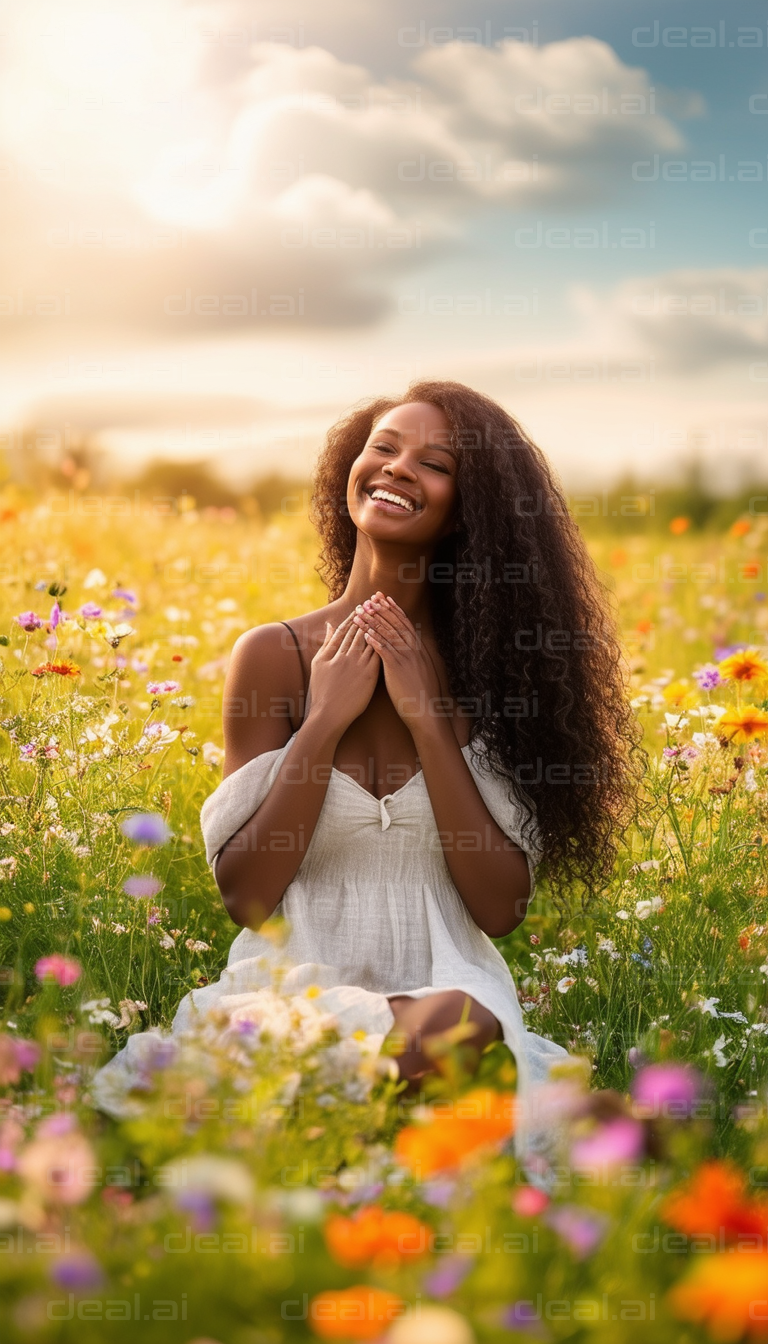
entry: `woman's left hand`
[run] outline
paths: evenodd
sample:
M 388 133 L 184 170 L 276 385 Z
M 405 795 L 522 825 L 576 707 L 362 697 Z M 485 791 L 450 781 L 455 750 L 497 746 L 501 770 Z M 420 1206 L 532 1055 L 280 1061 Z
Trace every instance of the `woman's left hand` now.
M 445 717 L 441 685 L 434 663 L 421 638 L 410 620 L 392 598 L 378 592 L 355 613 L 353 620 L 364 630 L 366 639 L 380 656 L 384 671 L 386 688 L 395 709 L 414 735 L 427 726 L 432 717 Z

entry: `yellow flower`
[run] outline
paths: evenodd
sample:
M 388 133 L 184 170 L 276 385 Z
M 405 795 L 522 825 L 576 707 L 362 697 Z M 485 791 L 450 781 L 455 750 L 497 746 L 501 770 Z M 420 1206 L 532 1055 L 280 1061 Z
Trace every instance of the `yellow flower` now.
M 730 709 L 717 720 L 717 729 L 718 735 L 725 737 L 732 742 L 746 742 L 768 732 L 768 712 L 754 706 Z
M 322 992 L 319 986 L 315 984 L 308 986 L 305 992 L 305 996 L 309 999 L 317 998 Z
M 754 647 L 738 651 L 719 664 L 718 670 L 722 678 L 735 680 L 740 682 L 761 680 L 768 677 L 768 664 Z
M 664 699 L 669 703 L 679 708 L 689 708 L 695 704 L 697 700 L 696 689 L 692 688 L 687 678 L 669 683 L 663 690 Z
M 5 922 L 12 920 L 12 911 L 8 907 L 2 906 L 4 907 L 0 907 L 0 921 Z

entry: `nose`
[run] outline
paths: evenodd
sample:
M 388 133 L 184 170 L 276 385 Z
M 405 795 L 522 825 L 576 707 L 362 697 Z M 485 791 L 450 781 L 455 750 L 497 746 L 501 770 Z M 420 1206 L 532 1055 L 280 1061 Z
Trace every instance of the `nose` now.
M 388 474 L 393 480 L 397 477 L 412 480 L 416 480 L 416 475 L 413 469 L 409 465 L 406 459 L 400 454 L 396 459 L 388 459 L 383 465 L 382 470 L 383 474 Z

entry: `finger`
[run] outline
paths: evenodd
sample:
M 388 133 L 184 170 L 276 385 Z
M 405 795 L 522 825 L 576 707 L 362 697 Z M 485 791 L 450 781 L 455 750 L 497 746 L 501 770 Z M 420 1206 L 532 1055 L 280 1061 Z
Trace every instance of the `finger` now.
M 394 652 L 389 642 L 386 638 L 380 636 L 371 630 L 367 630 L 364 635 L 366 641 L 382 658 Z
M 372 617 L 372 627 L 376 633 L 385 638 L 396 648 L 403 650 L 411 649 L 417 646 L 416 638 L 407 631 L 400 628 L 382 612 L 375 612 Z
M 354 613 L 351 613 L 342 620 L 332 633 L 327 646 L 334 651 L 337 650 L 350 626 Z

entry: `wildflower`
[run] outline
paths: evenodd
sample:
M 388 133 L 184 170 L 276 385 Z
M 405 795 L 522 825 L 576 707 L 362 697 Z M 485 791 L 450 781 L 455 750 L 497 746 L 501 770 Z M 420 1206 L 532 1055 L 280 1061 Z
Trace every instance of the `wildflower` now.
M 172 694 L 181 690 L 181 683 L 171 680 L 164 681 L 151 681 L 147 684 L 146 689 L 148 693 L 153 695 L 166 694 Z
M 59 605 L 58 601 L 54 601 L 49 618 L 49 623 L 52 629 L 55 630 L 63 618 L 63 614 Z
M 488 1089 L 475 1089 L 454 1103 L 454 1113 L 449 1116 L 440 1115 L 424 1124 L 406 1126 L 398 1135 L 395 1146 L 395 1155 L 398 1162 L 418 1172 L 421 1180 L 437 1172 L 457 1168 L 477 1151 L 500 1143 L 509 1138 L 514 1128 L 514 1097 L 510 1094 L 497 1094 Z
M 157 895 L 163 888 L 165 884 L 152 874 L 135 874 L 127 878 L 123 885 L 123 891 L 128 895 L 137 899 L 150 899 Z
M 424 1305 L 420 1303 L 415 1312 L 401 1316 L 387 1333 L 385 1337 L 387 1344 L 438 1344 L 475 1344 L 475 1335 L 465 1318 L 452 1309 L 444 1306 Z M 454 1258 L 468 1260 L 468 1268 L 473 1267 L 469 1257 L 458 1257 Z
M 735 652 L 721 662 L 719 669 L 719 673 L 724 680 L 735 680 L 741 682 L 759 681 L 768 678 L 768 664 L 760 655 L 756 648 L 745 648 Z
M 746 1337 L 765 1338 L 765 1332 L 755 1315 L 756 1305 L 765 1301 L 765 1286 L 768 1281 L 768 1253 L 754 1251 L 735 1255 L 727 1252 L 707 1256 L 694 1266 L 683 1282 L 676 1284 L 670 1292 L 668 1299 L 673 1310 L 680 1318 L 705 1324 L 713 1340 L 734 1341 Z
M 682 535 L 690 528 L 690 518 L 683 516 L 677 516 L 670 521 L 669 528 L 670 532 L 674 535 Z
M 41 617 L 32 611 L 27 611 L 16 616 L 15 620 L 23 630 L 29 633 L 41 628 L 44 623 Z
M 429 1251 L 431 1229 L 409 1213 L 384 1210 L 376 1204 L 358 1209 L 351 1217 L 332 1215 L 325 1224 L 324 1235 L 328 1249 L 336 1261 L 346 1268 L 356 1268 L 373 1262 L 375 1268 L 394 1267 L 403 1259 L 421 1256 Z
M 700 690 L 707 691 L 714 689 L 723 684 L 719 669 L 715 664 L 707 663 L 692 674 L 698 685 Z
M 768 732 L 768 712 L 755 706 L 747 706 L 742 709 L 736 708 L 726 711 L 718 721 L 718 732 L 730 742 L 745 742 Z
M 39 1057 L 39 1047 L 33 1042 L 25 1040 L 18 1040 L 6 1033 L 0 1033 L 0 1086 L 6 1086 L 19 1083 L 21 1072 L 33 1070 Z
M 47 1203 L 70 1205 L 81 1203 L 88 1197 L 95 1182 L 98 1169 L 95 1165 L 95 1156 L 89 1142 L 74 1126 L 74 1122 L 70 1116 L 57 1115 L 51 1117 L 39 1127 L 37 1135 L 18 1157 L 18 1170 L 27 1185 Z
M 102 615 L 102 609 L 98 604 L 91 602 L 86 602 L 80 609 L 80 613 L 85 620 L 94 620 L 99 619 Z
M 108 581 L 106 576 L 102 570 L 98 568 L 93 568 L 86 576 L 83 582 L 83 588 L 87 590 L 93 588 L 105 587 Z
M 724 1052 L 727 1043 L 725 1035 L 721 1034 L 714 1043 L 711 1049 L 703 1052 L 704 1057 L 712 1058 L 717 1068 L 727 1067 L 728 1059 Z
M 206 765 L 215 766 L 221 765 L 224 759 L 224 749 L 211 741 L 203 743 L 201 748 L 204 761 Z
M 650 914 L 661 912 L 664 908 L 664 903 L 663 898 L 656 896 L 646 900 L 637 901 L 635 908 L 635 915 L 638 919 L 643 920 L 647 919 Z
M 120 829 L 123 835 L 137 843 L 153 846 L 163 845 L 169 841 L 172 833 L 163 817 L 156 813 L 140 813 L 136 812 L 122 822 Z
M 519 1215 L 525 1217 L 536 1217 L 540 1215 L 550 1202 L 548 1196 L 541 1190 L 532 1186 L 523 1186 L 514 1191 L 511 1202 L 514 1211 Z
M 577 982 L 574 977 L 565 976 L 557 983 L 556 990 L 562 994 L 566 994 Z
M 316 1295 L 310 1303 L 309 1321 L 312 1331 L 320 1337 L 335 1340 L 379 1340 L 389 1325 L 406 1311 L 405 1303 L 393 1293 L 365 1285 L 361 1285 L 339 1290 L 329 1290 Z
M 210 945 L 203 941 L 190 938 L 185 940 L 185 945 L 187 949 L 193 952 L 202 952 L 210 950 Z
M 122 600 L 133 606 L 136 606 L 138 600 L 136 595 L 133 591 L 122 588 L 116 588 L 112 594 L 113 598 Z
M 577 1139 L 571 1149 L 571 1159 L 575 1167 L 583 1169 L 610 1167 L 636 1161 L 643 1151 L 643 1128 L 633 1117 L 619 1116 L 597 1127 L 584 1138 Z
M 175 1159 L 161 1168 L 162 1184 L 165 1188 L 190 1191 L 234 1204 L 247 1204 L 252 1200 L 254 1191 L 253 1179 L 248 1169 L 238 1160 L 208 1153 L 195 1155 L 181 1159 Z
M 89 1022 L 93 1025 L 101 1025 L 106 1024 L 114 1027 L 118 1025 L 119 1019 L 117 1015 L 111 1011 L 111 1002 L 109 998 L 89 1000 L 81 1005 L 81 1010 L 87 1014 Z
M 690 1235 L 708 1234 L 734 1240 L 742 1236 L 764 1235 L 768 1226 L 768 1203 L 750 1198 L 747 1193 L 745 1177 L 732 1162 L 712 1159 L 700 1166 L 687 1186 L 668 1195 L 661 1207 L 662 1215 L 671 1226 Z
M 608 1220 L 604 1215 L 594 1213 L 576 1205 L 557 1205 L 550 1208 L 545 1215 L 545 1220 L 557 1233 L 569 1248 L 577 1260 L 585 1259 L 597 1248 L 607 1232 Z
M 701 1091 L 702 1081 L 697 1071 L 688 1065 L 662 1064 L 650 1064 L 639 1071 L 633 1083 L 634 1113 L 642 1119 L 662 1113 L 677 1118 L 690 1113 Z
M 41 677 L 47 675 L 56 675 L 69 678 L 73 678 L 81 675 L 81 668 L 73 662 L 68 660 L 63 660 L 59 662 L 47 661 L 41 664 L 36 668 L 32 670 L 32 675 L 36 677 Z
M 35 974 L 39 980 L 53 979 L 62 987 L 72 985 L 79 979 L 82 969 L 79 962 L 72 958 L 56 953 L 39 959 L 35 965 Z
M 103 1272 L 98 1261 L 88 1251 L 63 1256 L 55 1262 L 51 1271 L 51 1277 L 59 1287 L 71 1290 L 96 1289 L 103 1283 Z

